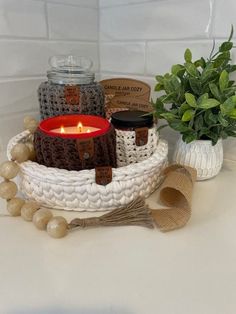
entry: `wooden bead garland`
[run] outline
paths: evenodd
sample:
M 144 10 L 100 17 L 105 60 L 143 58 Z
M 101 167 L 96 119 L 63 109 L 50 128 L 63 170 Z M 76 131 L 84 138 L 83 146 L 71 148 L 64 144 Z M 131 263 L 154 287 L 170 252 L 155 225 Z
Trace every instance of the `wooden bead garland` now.
M 51 236 L 55 238 L 59 238 L 66 235 L 67 231 L 67 224 L 66 220 L 62 217 L 53 218 L 52 212 L 48 209 L 41 208 L 40 204 L 34 201 L 26 201 L 16 196 L 18 189 L 16 183 L 9 180 L 15 178 L 18 174 L 20 169 L 19 164 L 28 160 L 28 159 L 33 160 L 35 159 L 35 154 L 33 145 L 30 141 L 25 143 L 20 143 L 14 146 L 11 152 L 12 160 L 3 162 L 0 166 L 0 176 L 4 178 L 4 181 L 0 183 L 0 197 L 7 200 L 7 210 L 11 216 L 21 216 L 24 220 L 28 221 L 32 221 L 37 228 L 41 230 L 45 230 L 49 222 L 48 232 Z M 31 135 L 36 131 L 38 123 L 33 117 L 28 116 L 24 118 L 24 128 L 28 130 Z
M 87 227 L 102 226 L 136 225 L 153 228 L 154 224 L 151 212 L 142 199 L 134 201 L 124 208 L 119 208 L 112 211 L 99 217 L 94 217 L 82 219 L 77 218 L 68 223 L 64 217 L 60 216 L 53 217 L 52 213 L 49 209 L 41 208 L 40 204 L 34 201 L 26 201 L 16 196 L 18 189 L 16 184 L 10 180 L 17 176 L 19 169 L 19 164 L 28 160 L 34 160 L 35 154 L 32 142 L 33 134 L 37 128 L 38 122 L 33 118 L 29 116 L 24 118 L 24 128 L 30 132 L 28 142 L 16 144 L 11 151 L 12 159 L 11 161 L 7 161 L 0 165 L 0 175 L 5 179 L 0 185 L 0 197 L 7 200 L 7 210 L 11 216 L 20 216 L 27 221 L 32 221 L 36 228 L 40 230 L 46 230 L 49 235 L 54 238 L 63 238 L 68 232 L 68 231 L 79 227 L 83 228 Z

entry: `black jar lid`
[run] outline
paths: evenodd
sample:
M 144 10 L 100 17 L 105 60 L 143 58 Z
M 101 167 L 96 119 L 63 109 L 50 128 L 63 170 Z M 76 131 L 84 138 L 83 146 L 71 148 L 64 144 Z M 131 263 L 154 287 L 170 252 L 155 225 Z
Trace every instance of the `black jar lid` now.
M 148 112 L 142 111 L 131 111 L 127 110 L 125 111 L 121 111 L 113 113 L 111 117 L 111 123 L 117 128 L 133 128 L 148 127 L 152 127 L 153 123 L 153 116 L 152 114 L 148 114 Z

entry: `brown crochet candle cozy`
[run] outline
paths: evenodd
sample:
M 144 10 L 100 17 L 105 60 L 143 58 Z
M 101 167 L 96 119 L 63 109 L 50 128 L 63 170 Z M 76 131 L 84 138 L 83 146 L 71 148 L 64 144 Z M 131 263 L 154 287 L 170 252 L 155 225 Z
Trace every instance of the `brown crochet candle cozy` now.
M 42 121 L 34 136 L 34 144 L 36 155 L 36 161 L 40 164 L 50 167 L 71 170 L 75 170 L 92 169 L 99 166 L 107 166 L 116 167 L 117 164 L 116 159 L 116 140 L 114 128 L 110 125 L 108 121 L 99 117 L 78 115 L 78 116 L 60 116 Z M 51 123 L 53 119 L 54 126 L 59 127 L 62 120 L 65 127 L 67 122 L 67 117 L 69 117 L 69 120 L 78 118 L 79 120 L 88 119 L 91 117 L 96 121 L 98 121 L 98 126 L 100 126 L 102 120 L 105 120 L 108 127 L 106 131 L 102 132 L 102 129 L 96 132 L 90 132 L 81 134 L 59 134 L 57 133 L 53 134 Z M 96 128 L 96 123 L 91 126 Z M 100 134 L 93 136 L 93 134 L 100 133 Z M 54 123 L 56 119 L 56 124 Z

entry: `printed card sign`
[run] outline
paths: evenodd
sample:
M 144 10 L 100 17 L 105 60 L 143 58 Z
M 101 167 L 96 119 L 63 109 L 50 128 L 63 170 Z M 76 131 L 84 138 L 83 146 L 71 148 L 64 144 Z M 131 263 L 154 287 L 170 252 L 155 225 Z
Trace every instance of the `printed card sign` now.
M 147 84 L 141 81 L 132 79 L 120 78 L 113 78 L 115 79 L 111 79 L 103 80 L 100 82 L 104 88 L 105 91 L 105 95 L 116 96 L 125 96 L 138 97 L 148 101 L 150 96 L 150 86 Z
M 117 96 L 113 98 L 112 98 L 108 105 L 106 106 L 109 108 L 117 108 L 133 110 L 138 110 L 150 112 L 153 111 L 152 104 L 151 106 L 150 102 L 139 98 L 129 97 L 121 96 Z

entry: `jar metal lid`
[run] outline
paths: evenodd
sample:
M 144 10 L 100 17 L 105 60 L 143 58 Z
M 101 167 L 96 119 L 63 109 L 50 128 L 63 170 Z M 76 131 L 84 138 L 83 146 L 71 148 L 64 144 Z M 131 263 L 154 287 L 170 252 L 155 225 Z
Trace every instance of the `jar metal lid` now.
M 121 111 L 113 113 L 111 117 L 111 123 L 117 128 L 133 128 L 148 127 L 152 127 L 153 125 L 153 115 L 148 112 L 142 111 L 131 111 L 127 110 L 125 111 Z
M 76 56 L 70 55 L 57 55 L 59 56 L 54 56 L 49 59 L 49 64 L 52 68 L 47 72 L 47 76 L 50 81 L 57 84 L 88 84 L 93 82 L 95 77 L 94 73 L 90 71 L 92 67 L 93 63 L 89 58 L 85 57 Z

